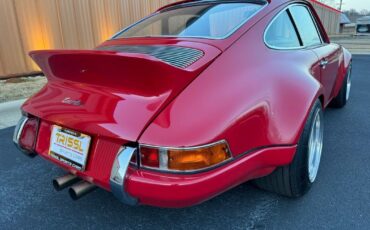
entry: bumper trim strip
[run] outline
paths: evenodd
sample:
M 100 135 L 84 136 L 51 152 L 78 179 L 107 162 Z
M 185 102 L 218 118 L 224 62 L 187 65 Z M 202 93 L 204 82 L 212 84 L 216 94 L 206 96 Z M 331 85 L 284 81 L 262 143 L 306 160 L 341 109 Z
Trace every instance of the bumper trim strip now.
M 13 142 L 17 145 L 19 145 L 19 142 L 20 136 L 25 124 L 28 120 L 29 119 L 25 116 L 22 116 L 16 126 L 13 137 Z
M 33 158 L 38 155 L 37 154 L 33 152 L 31 152 L 22 148 L 19 143 L 19 140 L 25 125 L 29 119 L 29 118 L 23 115 L 22 116 L 17 124 L 15 129 L 14 131 L 13 138 L 13 142 L 17 148 L 19 150 L 28 157 Z
M 121 201 L 122 203 L 133 206 L 138 204 L 138 200 L 128 194 L 125 188 L 125 180 L 127 172 L 128 167 L 130 163 L 130 161 L 133 155 L 136 154 L 137 148 L 127 147 L 122 147 L 117 156 L 114 162 L 111 173 L 110 180 L 110 184 L 111 190 L 115 197 Z

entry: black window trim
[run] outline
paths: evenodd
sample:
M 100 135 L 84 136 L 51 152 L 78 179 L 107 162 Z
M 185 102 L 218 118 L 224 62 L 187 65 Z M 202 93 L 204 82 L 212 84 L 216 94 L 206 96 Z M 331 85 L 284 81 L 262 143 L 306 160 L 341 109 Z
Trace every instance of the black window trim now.
M 301 35 L 299 32 L 299 30 L 296 23 L 290 10 L 290 8 L 286 9 L 286 11 L 291 22 L 296 33 L 300 46 L 303 47 L 304 45 Z
M 307 9 L 308 12 L 311 18 L 316 29 L 317 34 L 318 34 L 320 41 L 320 43 L 318 44 L 314 44 L 307 46 L 306 46 L 303 44 L 303 40 L 302 38 L 302 43 L 304 47 L 315 47 L 321 46 L 325 43 L 322 35 L 318 25 L 317 23 L 317 19 L 314 16 L 310 8 L 305 4 L 296 4 L 296 6 L 302 6 Z M 293 23 L 296 25 L 293 15 L 290 13 L 292 15 Z M 292 5 L 289 9 L 289 12 L 291 11 L 292 6 L 293 7 Z M 298 30 L 298 33 L 300 38 L 301 36 Z M 297 28 L 298 29 L 298 27 L 296 26 Z
M 217 4 L 236 3 L 248 3 L 255 4 L 263 6 L 267 5 L 270 3 L 266 0 L 194 0 L 192 1 L 183 3 L 179 3 L 172 6 L 166 7 L 160 10 L 160 12 L 164 12 L 169 11 L 176 9 L 188 7 L 203 5 L 210 4 Z
M 327 45 L 324 40 L 321 32 L 317 23 L 317 19 L 313 16 L 312 12 L 309 6 L 303 3 L 292 3 L 286 7 L 276 14 L 265 29 L 263 39 L 266 46 L 271 49 L 278 50 L 297 50 L 310 49 L 320 47 Z M 267 33 L 271 26 L 284 12 L 288 12 L 287 13 L 292 23 L 297 36 L 299 41 L 300 45 L 299 47 L 281 47 L 275 46 L 268 44 L 267 40 L 266 39 Z M 304 45 L 302 39 L 295 21 L 290 11 L 290 9 L 294 6 L 301 6 L 305 7 L 308 11 L 313 21 L 321 42 L 320 44 L 315 44 L 307 46 Z

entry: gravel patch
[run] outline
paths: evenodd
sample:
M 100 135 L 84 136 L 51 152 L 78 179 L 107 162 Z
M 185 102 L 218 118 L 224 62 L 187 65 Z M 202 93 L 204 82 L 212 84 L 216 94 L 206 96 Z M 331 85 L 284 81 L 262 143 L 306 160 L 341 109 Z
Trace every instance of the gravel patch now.
M 45 85 L 47 81 L 45 77 L 41 76 L 36 76 L 38 77 L 28 77 L 14 78 L 6 80 L 0 80 L 0 103 L 22 99 L 28 98 L 37 92 Z

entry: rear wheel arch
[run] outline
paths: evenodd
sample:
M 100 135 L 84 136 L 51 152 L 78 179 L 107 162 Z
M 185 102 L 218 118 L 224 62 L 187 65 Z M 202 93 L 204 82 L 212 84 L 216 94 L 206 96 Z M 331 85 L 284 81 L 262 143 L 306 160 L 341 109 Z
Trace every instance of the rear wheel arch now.
M 352 62 L 352 55 L 346 48 L 342 47 L 343 51 L 344 59 L 344 63 L 347 70 L 349 66 L 350 66 Z
M 330 103 L 330 106 L 336 108 L 343 108 L 347 103 L 350 97 L 351 85 L 351 77 L 352 79 L 351 72 L 351 66 L 348 67 L 350 68 L 348 68 L 344 78 L 340 86 L 339 91 L 335 97 L 334 97 Z
M 296 142 L 295 143 L 296 145 L 300 143 L 299 142 L 305 130 L 305 125 L 309 122 L 310 116 L 311 113 L 315 106 L 316 106 L 317 102 L 320 102 L 322 110 L 326 109 L 325 108 L 325 100 L 323 92 L 319 91 L 312 101 L 312 102 L 309 108 L 307 109 L 306 116 L 303 122 L 298 135 L 296 138 Z
M 306 124 L 309 118 L 310 113 L 314 107 L 318 100 L 320 102 L 323 110 L 325 110 L 327 100 L 324 95 L 324 91 L 323 86 L 319 83 L 317 83 L 321 85 L 315 91 L 311 91 L 311 96 L 308 96 L 308 97 L 310 101 L 309 106 L 306 107 L 305 112 L 304 120 L 302 122 L 296 137 L 295 140 L 294 144 L 298 144 L 299 141 L 304 131 L 305 124 Z
M 350 71 L 352 67 L 352 55 L 347 49 L 343 48 L 343 59 L 341 64 L 339 68 L 339 72 L 340 71 L 336 80 L 335 85 L 333 89 L 333 95 L 332 93 L 333 98 L 337 97 L 346 79 L 346 77 L 348 73 L 348 71 Z
M 291 163 L 285 166 L 279 167 L 271 174 L 262 178 L 255 180 L 255 184 L 260 188 L 286 196 L 291 197 L 300 197 L 306 193 L 314 182 L 316 178 L 320 162 L 322 149 L 323 129 L 323 110 L 319 99 L 316 99 L 310 111 L 298 143 L 297 150 Z M 311 138 L 317 136 L 319 142 L 313 141 L 311 143 Z M 319 144 L 320 148 L 316 148 L 315 144 Z M 316 134 L 316 132 L 317 130 L 321 130 Z M 319 119 L 315 118 L 319 116 Z M 318 127 L 317 124 L 321 124 Z
M 279 98 L 275 102 L 275 108 L 271 107 L 268 108 L 264 118 L 266 120 L 275 120 L 279 125 L 274 127 L 270 127 L 266 132 L 266 137 L 265 138 L 270 140 L 271 146 L 278 145 L 297 145 L 304 131 L 305 125 L 309 119 L 310 113 L 319 100 L 321 107 L 323 111 L 325 109 L 325 105 L 326 99 L 324 95 L 324 88 L 313 76 L 301 75 L 302 78 L 307 80 L 307 78 L 312 80 L 307 81 L 307 85 L 303 86 L 300 91 L 305 91 L 304 96 L 301 95 L 300 99 L 298 100 L 300 105 L 302 108 L 299 112 L 295 111 L 293 121 L 290 119 L 282 119 L 282 115 L 279 116 L 271 111 L 276 111 L 276 107 L 280 107 L 279 111 L 285 110 L 281 108 L 287 108 L 281 103 L 277 103 L 277 101 L 281 102 L 294 98 L 294 92 L 291 94 L 285 94 L 282 90 L 282 88 L 273 88 L 277 94 Z M 268 139 L 276 133 L 276 128 L 279 128 L 280 130 L 284 130 L 284 133 L 279 131 L 279 136 L 283 133 L 285 139 L 281 142 L 279 142 L 279 139 Z M 292 132 L 287 132 L 287 128 L 291 125 L 292 122 L 297 124 L 296 128 L 293 129 Z M 268 147 L 269 145 L 264 146 L 258 146 L 256 147 Z M 243 119 L 248 120 L 248 116 Z M 280 116 L 280 120 L 276 118 Z M 246 149 L 247 153 L 250 149 Z M 288 103 L 292 103 L 291 101 Z

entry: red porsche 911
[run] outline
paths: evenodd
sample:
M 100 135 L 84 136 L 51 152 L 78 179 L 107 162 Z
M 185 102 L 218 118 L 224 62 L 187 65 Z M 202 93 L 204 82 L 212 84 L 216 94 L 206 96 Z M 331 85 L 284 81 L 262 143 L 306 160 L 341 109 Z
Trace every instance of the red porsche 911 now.
M 344 107 L 349 99 L 351 86 L 351 54 L 339 45 L 331 43 L 312 5 L 308 1 L 295 0 L 189 0 L 175 3 L 162 8 L 148 17 L 121 31 L 93 50 L 47 50 L 30 52 L 30 56 L 40 67 L 48 79 L 47 85 L 22 106 L 23 115 L 15 130 L 14 142 L 21 151 L 30 156 L 40 156 L 64 169 L 68 175 L 54 179 L 53 184 L 57 190 L 68 188 L 72 198 L 77 199 L 99 187 L 112 192 L 123 203 L 131 205 L 141 204 L 163 207 L 184 207 L 198 204 L 251 179 L 260 188 L 290 197 L 298 197 L 305 194 L 317 178 L 323 146 L 324 110 L 327 106 Z

